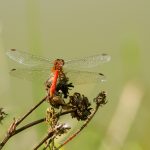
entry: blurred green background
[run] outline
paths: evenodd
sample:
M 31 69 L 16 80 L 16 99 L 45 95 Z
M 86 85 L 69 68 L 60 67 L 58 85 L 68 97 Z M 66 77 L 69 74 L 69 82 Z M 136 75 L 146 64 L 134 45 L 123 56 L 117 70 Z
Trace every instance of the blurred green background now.
M 107 77 L 107 82 L 99 84 L 76 86 L 75 90 L 84 94 L 91 99 L 95 97 L 100 90 L 106 90 L 108 97 L 108 104 L 100 109 L 92 121 L 84 131 L 70 143 L 63 148 L 66 150 L 75 150 L 79 149 L 94 150 L 150 150 L 150 131 L 149 127 L 150 123 L 149 107 L 150 103 L 150 81 L 149 77 L 150 51 L 150 1 L 146 0 L 81 0 L 20 0 L 4 1 L 0 0 L 0 105 L 9 114 L 0 127 L 0 141 L 1 141 L 13 117 L 20 117 L 39 101 L 45 94 L 44 85 L 38 82 L 30 82 L 9 76 L 9 70 L 15 65 L 4 55 L 8 49 L 14 48 L 52 59 L 59 58 L 70 59 L 75 58 L 79 58 L 100 53 L 108 53 L 112 58 L 111 62 L 100 66 L 96 67 L 94 71 L 103 72 Z M 33 145 L 42 139 L 47 131 L 47 125 L 39 125 L 19 134 L 11 139 L 4 148 L 4 150 L 27 150 L 32 149 Z M 44 116 L 48 104 L 43 104 L 26 122 L 26 123 Z M 72 125 L 75 131 L 76 125 Z

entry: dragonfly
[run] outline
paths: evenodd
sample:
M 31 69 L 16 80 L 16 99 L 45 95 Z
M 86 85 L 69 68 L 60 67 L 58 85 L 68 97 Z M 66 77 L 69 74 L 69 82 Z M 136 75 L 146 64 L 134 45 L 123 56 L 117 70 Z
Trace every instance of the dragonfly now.
M 21 66 L 17 68 L 13 68 L 10 72 L 11 75 L 20 78 L 32 81 L 32 80 L 45 81 L 48 77 L 52 70 L 49 70 L 54 67 L 54 62 L 57 62 L 52 59 L 51 59 L 38 56 L 32 54 L 24 51 L 22 51 L 15 49 L 11 49 L 6 52 L 6 53 L 8 57 L 12 60 L 16 62 Z M 98 54 L 96 55 L 89 56 L 81 58 L 69 60 L 57 59 L 58 60 L 64 61 L 63 64 L 58 64 L 62 66 L 58 66 L 63 67 L 63 71 L 74 85 L 87 84 L 96 82 L 101 81 L 105 81 L 106 79 L 105 75 L 101 73 L 97 72 L 91 72 L 90 69 L 91 68 L 95 67 L 103 63 L 109 62 L 111 60 L 111 56 L 107 54 Z

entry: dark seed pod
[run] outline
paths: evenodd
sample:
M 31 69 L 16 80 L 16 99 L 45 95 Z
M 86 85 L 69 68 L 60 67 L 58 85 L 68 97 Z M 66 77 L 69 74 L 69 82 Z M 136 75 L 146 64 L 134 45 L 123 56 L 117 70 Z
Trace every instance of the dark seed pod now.
M 8 114 L 3 111 L 3 108 L 0 108 L 0 123 L 1 125 L 4 118 L 5 118 Z
M 91 113 L 91 109 L 93 108 L 90 107 L 91 105 L 88 99 L 88 98 L 83 95 L 82 94 L 82 97 L 80 93 L 74 93 L 74 95 L 72 96 L 70 96 L 70 106 L 71 104 L 73 108 L 77 108 L 75 109 L 77 110 L 71 113 L 72 118 L 77 118 L 77 120 L 86 120 Z

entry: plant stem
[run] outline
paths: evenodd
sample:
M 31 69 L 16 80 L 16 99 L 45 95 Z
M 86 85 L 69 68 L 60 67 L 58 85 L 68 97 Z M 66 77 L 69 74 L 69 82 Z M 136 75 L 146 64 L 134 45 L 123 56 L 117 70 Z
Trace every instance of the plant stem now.
M 49 139 L 51 139 L 55 138 L 56 134 L 54 137 L 55 132 L 54 131 L 50 131 L 52 132 L 48 132 L 50 133 L 45 137 L 44 138 L 38 145 L 33 148 L 33 150 L 37 150 L 41 145 Z
M 14 118 L 14 121 L 11 125 L 7 132 L 5 137 L 0 144 L 0 150 L 3 148 L 3 147 L 12 136 L 18 133 L 24 130 L 25 129 L 27 128 L 21 128 L 23 129 L 19 130 L 18 131 L 16 129 L 17 126 L 27 117 L 37 108 L 46 100 L 47 96 L 45 97 L 36 105 L 31 109 L 20 119 L 16 121 Z M 16 131 L 18 132 L 16 133 L 16 132 Z
M 43 122 L 45 121 L 45 118 L 44 118 L 37 120 L 30 123 L 16 130 L 16 129 L 12 132 L 11 133 L 7 133 L 5 138 L 4 138 L 0 144 L 0 150 L 3 148 L 3 147 L 11 137 L 25 130 L 26 129 L 27 129 L 33 126 Z M 22 121 L 32 112 L 34 111 L 32 110 L 34 110 L 46 99 L 44 98 L 39 102 L 41 103 L 39 103 L 34 107 L 25 115 L 24 116 L 24 117 L 21 118 Z M 57 117 L 68 114 L 76 110 L 77 109 L 73 109 L 69 110 L 59 113 L 56 114 Z M 18 127 L 16 126 L 19 124 L 15 123 L 18 124 L 14 127 Z M 24 118 L 23 120 L 22 118 L 23 118 Z
M 21 132 L 26 129 L 36 125 L 45 121 L 45 118 L 43 118 L 38 120 L 37 120 L 26 125 L 16 130 L 15 131 L 13 135 L 11 136 L 13 136 Z
M 81 127 L 80 129 L 79 129 L 65 141 L 57 148 L 54 150 L 58 150 L 69 142 L 79 134 L 88 124 L 92 119 L 98 110 L 98 109 L 101 105 L 100 104 L 96 104 L 95 110 L 94 111 L 90 116 Z
M 25 114 L 22 118 L 17 121 L 16 126 L 17 126 L 28 116 L 38 107 L 46 100 L 47 96 L 45 97 L 36 105 Z

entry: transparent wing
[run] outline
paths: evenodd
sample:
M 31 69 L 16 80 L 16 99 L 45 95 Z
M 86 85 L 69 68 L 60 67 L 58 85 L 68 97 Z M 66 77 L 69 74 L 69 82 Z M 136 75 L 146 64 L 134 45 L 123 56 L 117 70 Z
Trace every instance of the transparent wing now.
M 106 81 L 106 77 L 101 73 L 93 72 L 83 71 L 69 70 L 66 72 L 66 76 L 70 79 L 68 80 L 74 84 L 74 85 L 87 84 L 91 83 L 100 82 Z
M 69 82 L 71 82 L 75 85 L 83 84 L 87 84 L 97 82 L 105 81 L 106 79 L 104 75 L 99 73 L 94 72 L 80 71 L 70 70 L 68 70 L 65 72 L 67 77 L 69 78 Z M 37 80 L 43 82 L 43 83 L 48 79 L 50 72 L 48 69 L 31 69 L 27 68 L 23 69 L 17 68 L 19 69 L 12 69 L 10 72 L 11 75 L 19 78 L 24 79 L 31 81 L 35 81 Z
M 97 54 L 99 55 L 95 55 L 79 59 L 70 60 L 65 62 L 65 66 L 63 66 L 69 68 L 73 69 L 86 68 L 90 68 L 95 67 L 103 63 L 109 62 L 111 60 L 111 56 L 106 54 Z
M 33 55 L 29 53 L 14 49 L 10 49 L 12 50 L 8 50 L 7 53 L 6 53 L 9 58 L 17 62 L 26 66 L 27 67 L 41 68 L 43 67 L 48 69 L 49 67 L 50 69 L 54 62 L 48 59 Z M 95 55 L 87 57 L 86 57 L 79 59 L 75 59 L 67 61 L 65 61 L 64 69 L 65 68 L 75 69 L 90 68 L 95 67 L 103 63 L 108 62 L 110 61 L 111 57 L 110 55 L 104 54 L 97 54 L 99 55 Z
M 19 68 L 17 69 L 13 69 L 10 71 L 10 75 L 11 75 L 18 78 L 23 79 L 30 81 L 35 81 L 37 80 L 43 82 L 43 83 L 48 79 L 50 72 L 48 69 L 39 69 L 23 68 Z
M 14 49 L 11 49 L 7 51 L 6 54 L 9 58 L 17 62 L 17 63 L 25 65 L 27 67 L 35 67 L 39 68 L 44 66 L 44 68 L 50 68 L 51 64 L 52 66 L 52 61 L 51 61 L 48 59 L 43 58 L 33 55 L 29 53 Z

